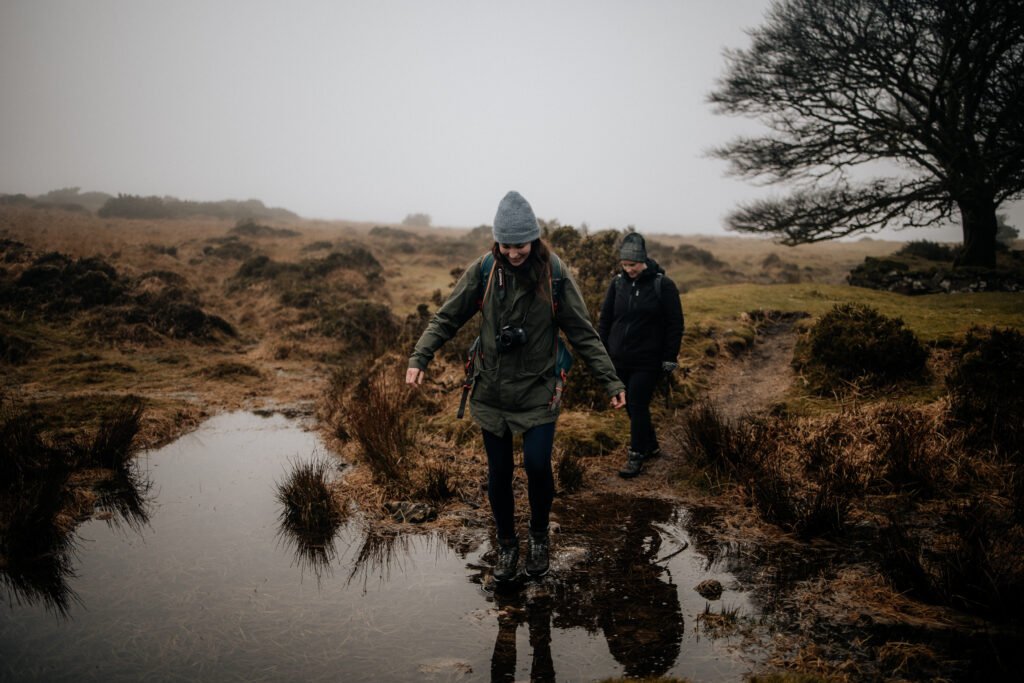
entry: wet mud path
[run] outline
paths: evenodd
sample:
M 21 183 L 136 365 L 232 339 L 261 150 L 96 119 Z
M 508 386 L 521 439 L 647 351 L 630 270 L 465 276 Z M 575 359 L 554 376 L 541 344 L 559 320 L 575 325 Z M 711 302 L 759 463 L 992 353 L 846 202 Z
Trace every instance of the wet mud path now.
M 797 338 L 793 320 L 780 320 L 761 327 L 752 348 L 741 356 L 724 362 L 720 361 L 711 375 L 707 397 L 727 418 L 734 420 L 744 415 L 767 410 L 781 399 L 796 378 L 791 362 Z

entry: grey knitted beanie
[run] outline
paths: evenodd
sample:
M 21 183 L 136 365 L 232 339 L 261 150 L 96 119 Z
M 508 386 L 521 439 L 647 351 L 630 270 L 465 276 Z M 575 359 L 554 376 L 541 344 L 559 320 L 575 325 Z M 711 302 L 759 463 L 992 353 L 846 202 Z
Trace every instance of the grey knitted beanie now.
M 512 245 L 529 243 L 540 237 L 541 231 L 531 206 L 526 199 L 516 191 L 510 191 L 504 197 L 499 204 L 493 225 L 493 239 L 500 244 Z
M 624 237 L 622 245 L 620 248 L 619 256 L 620 260 L 625 260 L 639 262 L 645 262 L 647 257 L 644 238 L 638 233 L 629 233 Z

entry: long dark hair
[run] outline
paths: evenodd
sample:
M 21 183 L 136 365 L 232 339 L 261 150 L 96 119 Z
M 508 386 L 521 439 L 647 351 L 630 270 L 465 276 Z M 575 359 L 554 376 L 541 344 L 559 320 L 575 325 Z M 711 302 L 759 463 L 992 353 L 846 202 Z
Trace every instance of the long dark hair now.
M 536 283 L 536 293 L 546 296 L 550 301 L 549 281 L 551 252 L 549 247 L 540 237 L 531 242 L 531 250 L 526 262 Z M 502 264 L 510 270 L 514 271 L 510 263 L 500 250 L 499 243 L 495 241 L 491 250 L 496 262 Z

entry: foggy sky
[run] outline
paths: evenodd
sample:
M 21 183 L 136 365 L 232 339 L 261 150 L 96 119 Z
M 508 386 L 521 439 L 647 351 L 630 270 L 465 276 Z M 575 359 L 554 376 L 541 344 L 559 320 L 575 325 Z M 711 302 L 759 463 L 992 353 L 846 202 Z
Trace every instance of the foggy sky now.
M 255 198 L 312 217 L 399 223 L 408 213 L 430 213 L 434 225 L 469 227 L 491 222 L 497 203 L 508 189 L 521 191 L 540 217 L 598 229 L 631 225 L 644 232 L 721 234 L 722 218 L 739 202 L 770 192 L 724 176 L 725 163 L 707 158 L 706 151 L 743 131 L 759 131 L 754 122 L 714 116 L 704 99 L 724 70 L 723 48 L 747 46 L 745 29 L 759 25 L 770 0 L 647 0 L 501 3 L 465 0 L 229 1 L 221 0 L 0 0 L 0 193 L 40 194 L 59 187 L 202 200 Z M 960 239 L 959 227 L 948 231 L 905 231 L 903 239 Z

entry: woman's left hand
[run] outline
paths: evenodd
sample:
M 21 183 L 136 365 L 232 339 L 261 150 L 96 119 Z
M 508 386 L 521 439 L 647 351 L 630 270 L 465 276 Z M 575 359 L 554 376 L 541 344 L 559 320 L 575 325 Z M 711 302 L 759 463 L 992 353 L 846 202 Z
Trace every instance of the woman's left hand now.
M 611 406 L 615 409 L 620 409 L 626 405 L 626 395 L 625 391 L 621 391 L 611 398 Z

